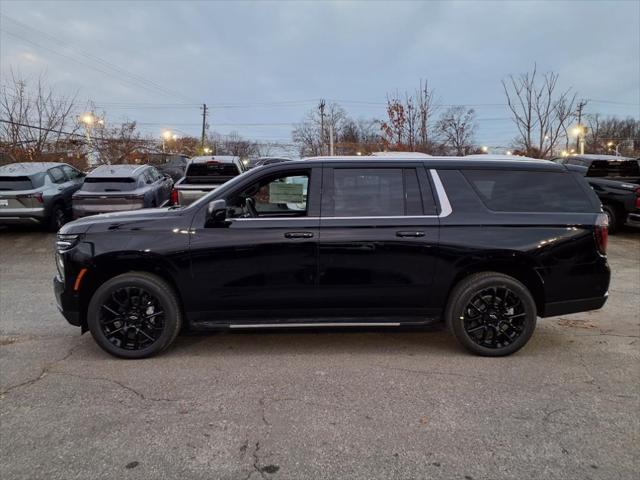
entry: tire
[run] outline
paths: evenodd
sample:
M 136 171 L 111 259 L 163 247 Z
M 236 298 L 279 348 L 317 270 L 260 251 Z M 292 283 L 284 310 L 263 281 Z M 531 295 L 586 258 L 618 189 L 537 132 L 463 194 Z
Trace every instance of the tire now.
M 447 326 L 463 347 L 475 354 L 494 357 L 510 355 L 524 346 L 532 336 L 536 324 L 537 314 L 535 302 L 529 290 L 521 283 L 512 277 L 494 272 L 484 272 L 470 275 L 459 282 L 454 288 L 450 296 L 445 314 Z
M 107 281 L 97 289 L 90 301 L 87 314 L 89 329 L 94 339 L 102 349 L 114 356 L 129 359 L 139 359 L 153 356 L 163 351 L 173 343 L 182 326 L 182 315 L 178 298 L 173 288 L 158 276 L 144 272 L 130 272 L 115 277 Z
M 616 211 L 612 206 L 608 205 L 603 205 L 602 207 L 603 211 L 608 218 L 609 225 L 608 230 L 609 233 L 613 234 L 619 229 L 620 225 Z
M 52 232 L 57 232 L 67 221 L 67 216 L 65 210 L 61 204 L 55 204 L 52 208 L 48 224 L 47 229 Z

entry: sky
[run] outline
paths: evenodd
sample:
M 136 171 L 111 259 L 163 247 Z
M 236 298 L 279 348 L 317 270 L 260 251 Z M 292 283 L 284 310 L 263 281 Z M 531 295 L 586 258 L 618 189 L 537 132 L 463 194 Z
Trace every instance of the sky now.
M 507 75 L 528 71 L 536 64 L 540 72 L 558 72 L 560 89 L 572 88 L 587 101 L 586 113 L 640 118 L 640 1 L 424 1 L 330 2 L 180 1 L 34 2 L 0 0 L 0 83 L 4 86 L 11 71 L 31 80 L 43 72 L 59 94 L 78 93 L 78 99 L 94 101 L 100 112 L 104 110 L 108 124 L 136 119 L 142 131 L 157 138 L 165 128 L 181 134 L 200 135 L 201 103 L 209 105 L 209 129 L 224 134 L 234 132 L 262 142 L 291 142 L 292 124 L 301 120 L 322 98 L 340 103 L 353 118 L 384 118 L 386 94 L 416 90 L 421 79 L 429 82 L 439 105 L 463 104 L 475 108 L 478 121 L 477 144 L 495 147 L 509 145 L 516 132 L 507 108 L 501 82 Z

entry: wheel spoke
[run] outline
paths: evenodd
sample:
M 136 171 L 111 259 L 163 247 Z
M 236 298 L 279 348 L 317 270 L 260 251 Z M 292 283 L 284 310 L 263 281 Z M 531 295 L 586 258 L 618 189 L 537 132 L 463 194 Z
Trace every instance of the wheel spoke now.
M 120 315 L 120 314 L 112 309 L 108 306 L 104 304 L 101 307 L 108 311 L 114 315 L 119 317 Z
M 525 329 L 525 321 L 527 314 L 521 299 L 514 291 L 504 286 L 496 286 L 482 289 L 473 296 L 467 305 L 463 319 L 464 329 L 470 340 L 483 347 L 493 349 L 503 348 L 511 344 L 518 339 Z
M 103 312 L 99 321 L 102 332 L 107 339 L 116 346 L 124 350 L 138 350 L 148 348 L 160 338 L 165 324 L 163 320 L 165 312 L 159 299 L 144 288 L 136 286 L 125 286 L 111 292 L 107 300 L 100 307 Z M 113 324 L 119 321 L 123 323 L 113 330 Z M 146 314 L 147 309 L 153 313 Z

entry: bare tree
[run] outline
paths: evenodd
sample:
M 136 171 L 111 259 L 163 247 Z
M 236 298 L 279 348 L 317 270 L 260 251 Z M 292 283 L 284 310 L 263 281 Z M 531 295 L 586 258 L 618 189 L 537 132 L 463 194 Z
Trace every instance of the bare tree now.
M 112 164 L 125 164 L 133 161 L 136 157 L 145 156 L 148 151 L 153 149 L 153 142 L 143 137 L 137 129 L 135 121 L 127 122 L 111 127 L 103 125 L 92 130 L 92 142 L 101 163 Z
M 598 114 L 587 116 L 587 123 L 588 127 L 585 141 L 587 150 L 591 153 L 616 153 L 631 156 L 640 156 L 640 121 L 633 118 L 626 118 L 622 119 L 613 117 L 603 119 Z
M 473 137 L 477 128 L 475 122 L 475 111 L 462 106 L 449 107 L 451 108 L 444 112 L 437 123 L 436 128 L 437 132 L 442 138 L 444 145 L 450 149 L 457 155 L 461 156 L 470 153 L 473 147 Z
M 381 129 L 386 140 L 386 146 L 395 150 L 406 150 L 413 151 L 430 152 L 433 146 L 429 142 L 430 128 L 430 121 L 434 111 L 434 92 L 428 89 L 428 83 L 421 80 L 419 87 L 413 94 L 406 92 L 402 98 L 398 92 L 391 96 L 387 95 L 387 120 L 381 123 Z
M 326 154 L 326 146 L 329 142 L 329 133 L 332 128 L 334 135 L 334 139 L 338 138 L 348 119 L 346 112 L 340 105 L 333 103 L 324 109 L 324 121 L 321 117 L 321 113 L 317 108 L 309 111 L 303 121 L 295 125 L 292 134 L 293 141 L 298 147 L 301 156 L 316 156 Z M 324 122 L 324 132 L 322 132 L 321 126 Z
M 60 94 L 47 85 L 45 76 L 41 74 L 35 81 L 31 82 L 20 78 L 11 70 L 7 85 L 3 85 L 0 90 L 0 117 L 3 121 L 0 125 L 0 140 L 10 148 L 16 157 L 27 160 L 34 160 L 39 158 L 43 152 L 55 152 L 60 144 L 68 144 L 69 136 L 75 136 L 79 128 L 75 119 L 76 95 L 66 96 Z
M 569 124 L 575 116 L 575 105 L 576 95 L 570 88 L 564 91 L 556 93 L 559 75 L 551 72 L 538 77 L 536 65 L 531 72 L 527 72 L 516 77 L 512 75 L 502 82 L 508 105 L 519 133 L 516 142 L 518 146 L 527 156 L 545 158 L 553 155 L 554 150 L 566 135 L 567 129 Z

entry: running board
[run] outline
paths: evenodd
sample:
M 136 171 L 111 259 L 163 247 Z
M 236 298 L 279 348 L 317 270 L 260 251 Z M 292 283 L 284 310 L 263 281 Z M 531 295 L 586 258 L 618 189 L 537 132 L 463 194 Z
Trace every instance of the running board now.
M 329 323 L 325 322 L 311 323 L 299 323 L 274 323 L 252 324 L 230 324 L 228 328 L 235 329 L 268 328 L 308 328 L 331 327 L 384 327 L 382 326 L 398 327 L 402 324 L 398 322 L 394 323 L 388 322 L 377 323 L 363 322 L 341 322 Z

